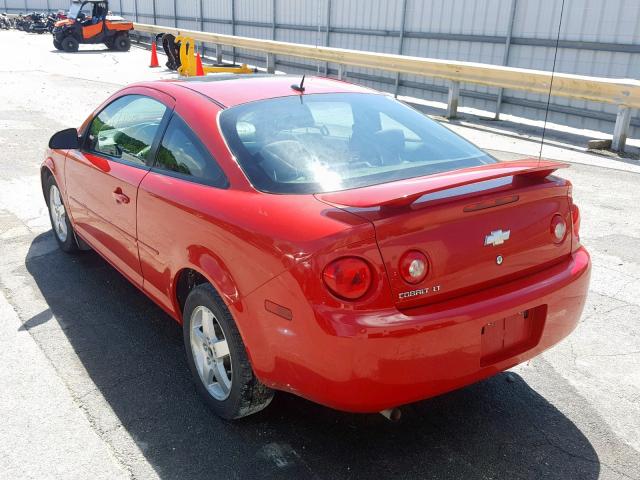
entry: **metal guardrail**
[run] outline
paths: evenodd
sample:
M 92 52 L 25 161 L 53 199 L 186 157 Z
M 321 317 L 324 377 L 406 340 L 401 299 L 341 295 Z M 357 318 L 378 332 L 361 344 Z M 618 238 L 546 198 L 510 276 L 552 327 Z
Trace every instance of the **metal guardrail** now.
M 267 72 L 275 72 L 275 55 L 283 55 L 339 64 L 339 78 L 345 78 L 348 67 L 363 67 L 394 72 L 450 80 L 447 115 L 450 119 L 456 116 L 459 99 L 460 82 L 545 94 L 617 105 L 618 111 L 613 136 L 612 149 L 624 151 L 629 128 L 632 108 L 640 108 L 640 81 L 632 79 L 616 79 L 576 75 L 477 63 L 444 60 L 301 44 L 251 38 L 138 23 L 134 23 L 134 30 L 152 34 L 165 33 L 188 36 L 198 41 L 215 44 L 219 63 L 222 61 L 222 45 L 264 52 L 266 56 Z

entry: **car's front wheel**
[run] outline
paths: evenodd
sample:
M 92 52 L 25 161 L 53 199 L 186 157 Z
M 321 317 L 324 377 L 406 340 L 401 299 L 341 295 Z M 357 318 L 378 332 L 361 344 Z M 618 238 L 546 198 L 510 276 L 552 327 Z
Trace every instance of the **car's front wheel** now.
M 66 52 L 73 52 L 77 51 L 79 47 L 79 43 L 77 39 L 75 37 L 71 36 L 66 36 L 61 42 L 62 49 Z
M 45 190 L 48 209 L 54 235 L 61 249 L 66 252 L 70 253 L 78 250 L 78 246 L 75 237 L 74 231 L 68 216 L 60 190 L 53 176 L 49 176 L 45 185 Z
M 229 311 L 220 297 L 210 284 L 201 284 L 193 289 L 188 296 L 184 308 L 183 334 L 188 363 L 198 391 L 210 408 L 219 416 L 226 419 L 237 419 L 262 410 L 271 402 L 274 392 L 263 384 L 255 377 L 239 332 Z

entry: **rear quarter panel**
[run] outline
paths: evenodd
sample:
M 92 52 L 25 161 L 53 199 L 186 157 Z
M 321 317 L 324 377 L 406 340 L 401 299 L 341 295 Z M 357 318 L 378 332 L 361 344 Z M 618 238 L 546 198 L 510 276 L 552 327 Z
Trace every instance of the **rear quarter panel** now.
M 230 188 L 222 189 L 169 176 L 154 168 L 142 181 L 138 194 L 138 234 L 141 265 L 145 281 L 144 290 L 181 322 L 181 313 L 176 298 L 176 280 L 183 269 L 190 268 L 199 272 L 211 282 L 230 308 L 244 337 L 248 327 L 242 319 L 247 312 L 243 298 L 276 276 L 307 260 L 311 256 L 331 245 L 368 239 L 375 242 L 371 223 L 317 201 L 312 195 L 273 195 L 257 192 L 249 184 L 219 134 L 216 119 L 221 107 L 196 93 L 186 90 L 179 96 L 175 110 L 199 137 L 226 173 Z

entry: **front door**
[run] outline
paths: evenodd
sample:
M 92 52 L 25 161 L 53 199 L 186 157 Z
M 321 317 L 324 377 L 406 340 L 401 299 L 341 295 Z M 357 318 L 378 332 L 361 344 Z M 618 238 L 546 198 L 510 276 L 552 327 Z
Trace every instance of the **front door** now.
M 132 94 L 119 97 L 94 117 L 84 135 L 82 149 L 68 153 L 65 171 L 69 208 L 78 234 L 85 239 L 136 285 L 143 285 L 138 253 L 136 209 L 138 186 L 149 170 L 148 162 L 163 119 L 172 106 L 145 95 Z

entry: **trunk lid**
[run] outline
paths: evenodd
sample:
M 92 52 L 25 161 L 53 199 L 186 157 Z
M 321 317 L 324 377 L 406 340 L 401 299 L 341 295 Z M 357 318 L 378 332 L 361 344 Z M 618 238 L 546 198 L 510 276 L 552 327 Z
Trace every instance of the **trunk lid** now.
M 340 192 L 317 195 L 323 201 L 338 205 L 370 220 L 374 225 L 378 244 L 390 283 L 397 308 L 408 308 L 437 302 L 476 291 L 539 271 L 567 256 L 571 251 L 571 236 L 568 231 L 561 243 L 555 243 L 551 229 L 552 218 L 557 214 L 561 215 L 569 230 L 571 225 L 568 182 L 548 174 L 567 165 L 554 162 L 518 161 L 493 164 L 415 179 Z M 399 258 L 409 250 L 419 250 L 429 258 L 429 272 L 424 280 L 417 284 L 409 284 L 400 275 Z

